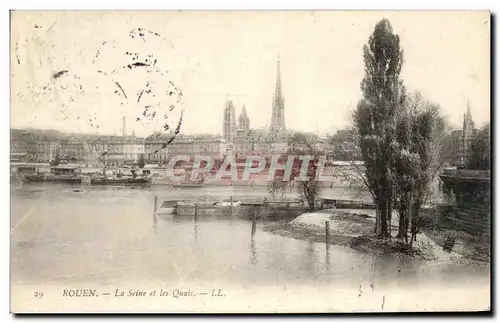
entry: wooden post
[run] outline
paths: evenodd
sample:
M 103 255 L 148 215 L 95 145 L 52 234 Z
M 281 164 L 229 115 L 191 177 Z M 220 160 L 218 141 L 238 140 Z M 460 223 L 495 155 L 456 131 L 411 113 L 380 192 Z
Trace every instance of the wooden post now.
M 267 218 L 268 214 L 268 209 L 267 200 L 264 196 L 263 204 L 262 207 L 263 211 L 262 215 L 263 214 L 262 218 L 265 217 Z
M 406 222 L 407 224 L 405 228 L 405 240 L 407 243 L 407 234 L 409 228 L 410 230 L 410 236 L 412 239 L 411 231 L 412 233 L 412 219 L 413 215 L 412 202 L 413 202 L 411 196 L 408 203 L 408 211 L 407 218 Z M 410 248 L 412 245 L 413 240 L 410 240 Z
M 326 225 L 325 228 L 325 234 L 326 238 L 325 240 L 326 246 L 328 249 L 330 242 L 330 225 L 329 221 L 326 221 L 325 224 Z
M 154 198 L 154 208 L 153 217 L 154 223 L 156 226 L 157 218 L 157 203 L 158 199 L 156 195 Z
M 252 238 L 255 234 L 256 230 L 256 216 L 257 215 L 253 214 L 252 223 Z
M 194 212 L 195 220 L 197 219 L 198 213 L 198 206 L 196 202 L 195 201 L 194 208 Z

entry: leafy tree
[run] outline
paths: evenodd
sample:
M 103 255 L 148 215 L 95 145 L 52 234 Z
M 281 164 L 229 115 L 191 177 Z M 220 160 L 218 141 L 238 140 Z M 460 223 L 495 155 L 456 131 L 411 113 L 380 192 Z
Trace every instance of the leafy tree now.
M 319 197 L 321 193 L 321 189 L 319 181 L 316 180 L 318 173 L 319 161 L 322 154 L 316 146 L 318 137 L 302 133 L 295 133 L 290 137 L 288 142 L 289 148 L 288 155 L 293 155 L 295 158 L 291 176 L 291 180 L 298 180 L 298 189 L 300 194 L 308 203 L 309 212 L 314 212 L 316 205 L 316 201 Z M 306 160 L 302 161 L 297 158 L 300 156 L 309 156 L 311 160 Z M 308 162 L 307 167 L 302 167 L 302 163 Z
M 403 53 L 400 47 L 399 36 L 394 34 L 390 23 L 386 18 L 376 24 L 373 34 L 369 37 L 368 44 L 364 46 L 365 76 L 361 83 L 363 97 L 358 103 L 354 116 L 354 126 L 358 133 L 361 152 L 365 167 L 365 175 L 368 185 L 374 196 L 374 202 L 377 208 L 376 224 L 375 231 L 379 237 L 388 237 L 390 234 L 387 223 L 391 221 L 392 205 L 393 189 L 391 180 L 391 165 L 392 157 L 391 144 L 394 140 L 396 129 L 396 114 L 398 110 L 405 102 L 405 88 L 401 79 L 400 74 L 403 62 Z
M 288 182 L 281 180 L 283 179 L 276 178 L 269 182 L 268 181 L 267 190 L 271 195 L 274 198 L 284 198 L 286 193 L 287 183 Z
M 440 114 L 438 106 L 422 99 L 419 93 L 408 97 L 406 104 L 397 113 L 396 139 L 392 144 L 391 150 L 394 158 L 391 164 L 393 168 L 392 179 L 395 189 L 395 200 L 399 215 L 399 228 L 398 237 L 407 240 L 407 233 L 411 223 L 412 238 L 410 244 L 415 240 L 419 221 L 420 209 L 429 196 L 429 183 L 433 180 L 436 173 L 441 164 L 440 153 L 442 149 L 442 139 L 445 127 L 444 119 Z
M 467 169 L 484 170 L 490 170 L 490 153 L 491 149 L 490 144 L 490 125 L 488 124 L 480 131 L 476 137 L 474 137 L 469 146 L 467 159 L 466 166 Z

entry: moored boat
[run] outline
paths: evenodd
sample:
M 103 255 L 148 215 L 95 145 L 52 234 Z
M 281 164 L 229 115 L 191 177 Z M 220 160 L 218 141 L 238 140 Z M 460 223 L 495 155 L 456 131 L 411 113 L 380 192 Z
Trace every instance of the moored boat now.
M 178 201 L 174 200 L 164 200 L 163 202 L 157 210 L 156 213 L 158 215 L 166 215 L 175 214 L 176 212 L 177 205 Z
M 187 173 L 184 180 L 178 182 L 174 182 L 173 181 L 172 186 L 176 188 L 200 188 L 205 186 L 205 179 L 203 175 L 202 174 L 198 174 L 197 178 L 192 178 L 192 174 L 191 172 L 187 172 Z
M 174 187 L 177 188 L 200 188 L 205 186 L 205 184 L 204 183 L 188 182 L 182 182 L 180 183 L 171 185 Z
M 23 181 L 30 182 L 45 182 L 62 183 L 80 184 L 82 181 L 81 177 L 72 175 L 63 175 L 41 174 L 33 174 L 31 175 L 26 175 L 23 177 Z
M 151 183 L 151 179 L 147 178 L 111 178 L 102 177 L 98 178 L 93 178 L 90 180 L 90 184 L 93 185 L 150 185 Z

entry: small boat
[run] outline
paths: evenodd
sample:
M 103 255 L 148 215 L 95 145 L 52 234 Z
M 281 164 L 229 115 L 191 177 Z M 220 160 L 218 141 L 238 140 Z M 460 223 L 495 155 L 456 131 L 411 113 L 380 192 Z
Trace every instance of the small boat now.
M 178 201 L 174 200 L 170 201 L 171 200 L 165 200 L 160 206 L 157 210 L 156 213 L 158 215 L 166 215 L 175 214 L 176 212 L 177 205 Z
M 171 185 L 174 187 L 181 188 L 200 188 L 205 186 L 204 178 L 200 178 L 199 180 L 195 181 L 186 180 L 179 183 L 175 183 Z
M 204 183 L 188 182 L 184 182 L 186 183 L 173 184 L 172 186 L 176 188 L 200 188 L 205 186 L 205 184 Z
M 213 205 L 226 207 L 231 206 L 239 206 L 241 205 L 241 201 L 232 201 L 224 200 L 219 202 L 213 203 L 215 204 Z

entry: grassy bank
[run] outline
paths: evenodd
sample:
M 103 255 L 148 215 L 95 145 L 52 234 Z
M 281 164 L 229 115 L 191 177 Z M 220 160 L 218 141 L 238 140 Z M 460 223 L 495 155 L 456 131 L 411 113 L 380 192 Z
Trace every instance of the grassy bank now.
M 459 248 L 460 243 L 450 252 L 443 250 L 444 238 L 440 238 L 436 230 L 423 230 L 417 235 L 417 239 L 412 248 L 398 238 L 383 240 L 376 238 L 373 232 L 375 221 L 373 215 L 365 213 L 361 210 L 325 210 L 320 212 L 306 213 L 287 223 L 276 223 L 265 225 L 264 230 L 271 233 L 292 238 L 322 243 L 326 242 L 326 221 L 330 221 L 330 244 L 348 247 L 361 251 L 377 254 L 390 254 L 405 258 L 431 260 L 443 262 L 467 262 L 472 259 L 476 261 L 485 259 L 469 258 L 471 245 L 466 244 Z M 395 237 L 398 229 L 393 223 L 390 234 Z

